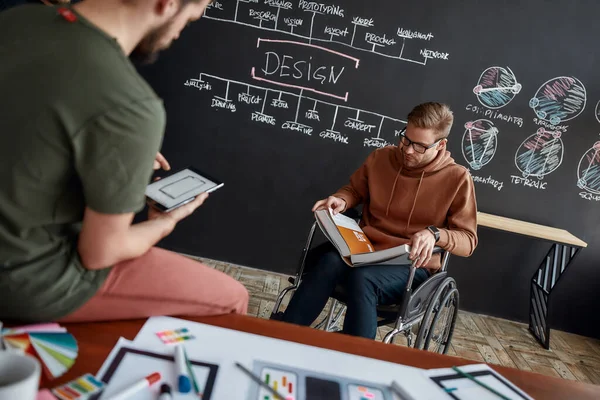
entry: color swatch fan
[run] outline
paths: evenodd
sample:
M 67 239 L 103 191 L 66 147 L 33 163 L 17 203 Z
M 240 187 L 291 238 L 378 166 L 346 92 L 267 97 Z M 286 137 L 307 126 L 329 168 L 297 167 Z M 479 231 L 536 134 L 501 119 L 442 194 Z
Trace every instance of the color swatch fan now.
M 78 354 L 78 347 L 75 338 L 62 327 L 55 323 L 34 325 L 3 329 L 1 333 L 5 346 L 9 348 L 20 350 L 37 358 L 41 363 L 43 371 L 43 375 L 42 380 L 50 381 L 62 375 L 72 367 Z

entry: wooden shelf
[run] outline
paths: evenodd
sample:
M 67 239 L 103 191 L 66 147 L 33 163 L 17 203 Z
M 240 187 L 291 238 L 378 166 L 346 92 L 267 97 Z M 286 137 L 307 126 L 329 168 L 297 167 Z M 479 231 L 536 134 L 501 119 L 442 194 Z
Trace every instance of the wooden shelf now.
M 478 212 L 477 218 L 478 220 L 478 225 L 490 228 L 504 231 L 547 240 L 558 243 L 570 245 L 578 247 L 587 247 L 587 243 L 578 238 L 565 230 L 546 226 L 494 215 L 481 212 Z

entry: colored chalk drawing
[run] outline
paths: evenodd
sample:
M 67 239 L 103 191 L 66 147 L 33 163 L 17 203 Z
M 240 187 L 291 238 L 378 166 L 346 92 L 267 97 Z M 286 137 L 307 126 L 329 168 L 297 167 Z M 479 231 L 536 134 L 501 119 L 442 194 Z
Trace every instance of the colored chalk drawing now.
M 600 140 L 594 144 L 593 147 L 586 151 L 580 160 L 578 165 L 577 172 L 578 179 L 577 186 L 581 189 L 585 190 L 590 193 L 600 195 Z
M 522 86 L 516 79 L 515 75 L 510 68 L 506 68 L 494 66 L 486 69 L 481 75 L 476 86 L 472 89 L 481 104 L 491 109 L 498 109 L 503 107 L 510 103 L 521 90 Z
M 533 98 L 529 101 L 529 105 L 534 111 L 538 118 L 550 122 L 553 126 L 575 118 L 583 112 L 587 101 L 585 86 L 577 79 L 572 77 L 560 76 L 547 81 L 540 87 Z
M 556 170 L 561 164 L 563 159 L 564 149 L 560 131 L 549 131 L 544 128 L 539 128 L 537 132 L 525 139 L 518 149 L 515 156 L 515 163 L 517 167 L 521 172 L 524 178 L 533 177 L 540 179 Z
M 491 121 L 483 119 L 479 119 L 474 121 L 470 121 L 465 124 L 465 132 L 462 139 L 462 152 L 463 156 L 473 170 L 478 170 L 490 162 L 494 156 L 497 148 L 497 142 L 498 130 Z

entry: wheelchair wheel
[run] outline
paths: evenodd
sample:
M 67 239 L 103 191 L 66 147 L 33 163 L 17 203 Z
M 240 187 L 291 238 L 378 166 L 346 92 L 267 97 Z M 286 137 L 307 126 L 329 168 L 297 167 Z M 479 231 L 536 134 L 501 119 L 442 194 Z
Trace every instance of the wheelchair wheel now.
M 447 278 L 436 291 L 429 304 L 418 331 L 415 348 L 436 352 L 442 354 L 446 354 L 452 337 L 457 316 L 458 310 L 459 296 L 455 281 L 451 278 Z

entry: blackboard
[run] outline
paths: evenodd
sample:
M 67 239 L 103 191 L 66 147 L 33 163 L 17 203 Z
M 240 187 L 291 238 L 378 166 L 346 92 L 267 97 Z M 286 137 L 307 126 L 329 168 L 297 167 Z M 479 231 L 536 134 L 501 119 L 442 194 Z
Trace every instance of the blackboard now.
M 288 274 L 294 273 L 312 216 L 311 204 L 336 190 L 375 148 L 394 143 L 410 109 L 422 101 L 436 101 L 448 103 L 456 114 L 448 148 L 457 162 L 469 168 L 475 180 L 479 211 L 566 229 L 590 244 L 562 279 L 552 299 L 551 327 L 597 337 L 600 329 L 597 294 L 600 290 L 600 233 L 600 122 L 597 43 L 600 4 L 591 0 L 569 3 L 543 0 L 517 1 L 376 1 L 232 0 L 214 2 L 200 22 L 191 25 L 156 64 L 139 68 L 165 102 L 168 120 L 163 152 L 175 167 L 193 164 L 225 181 L 225 187 L 210 197 L 201 210 L 178 226 L 160 245 L 181 252 Z M 549 244 L 479 228 L 480 245 L 471 259 L 453 257 L 449 269 L 459 282 L 462 309 L 526 321 L 528 317 L 529 281 L 548 249 Z

